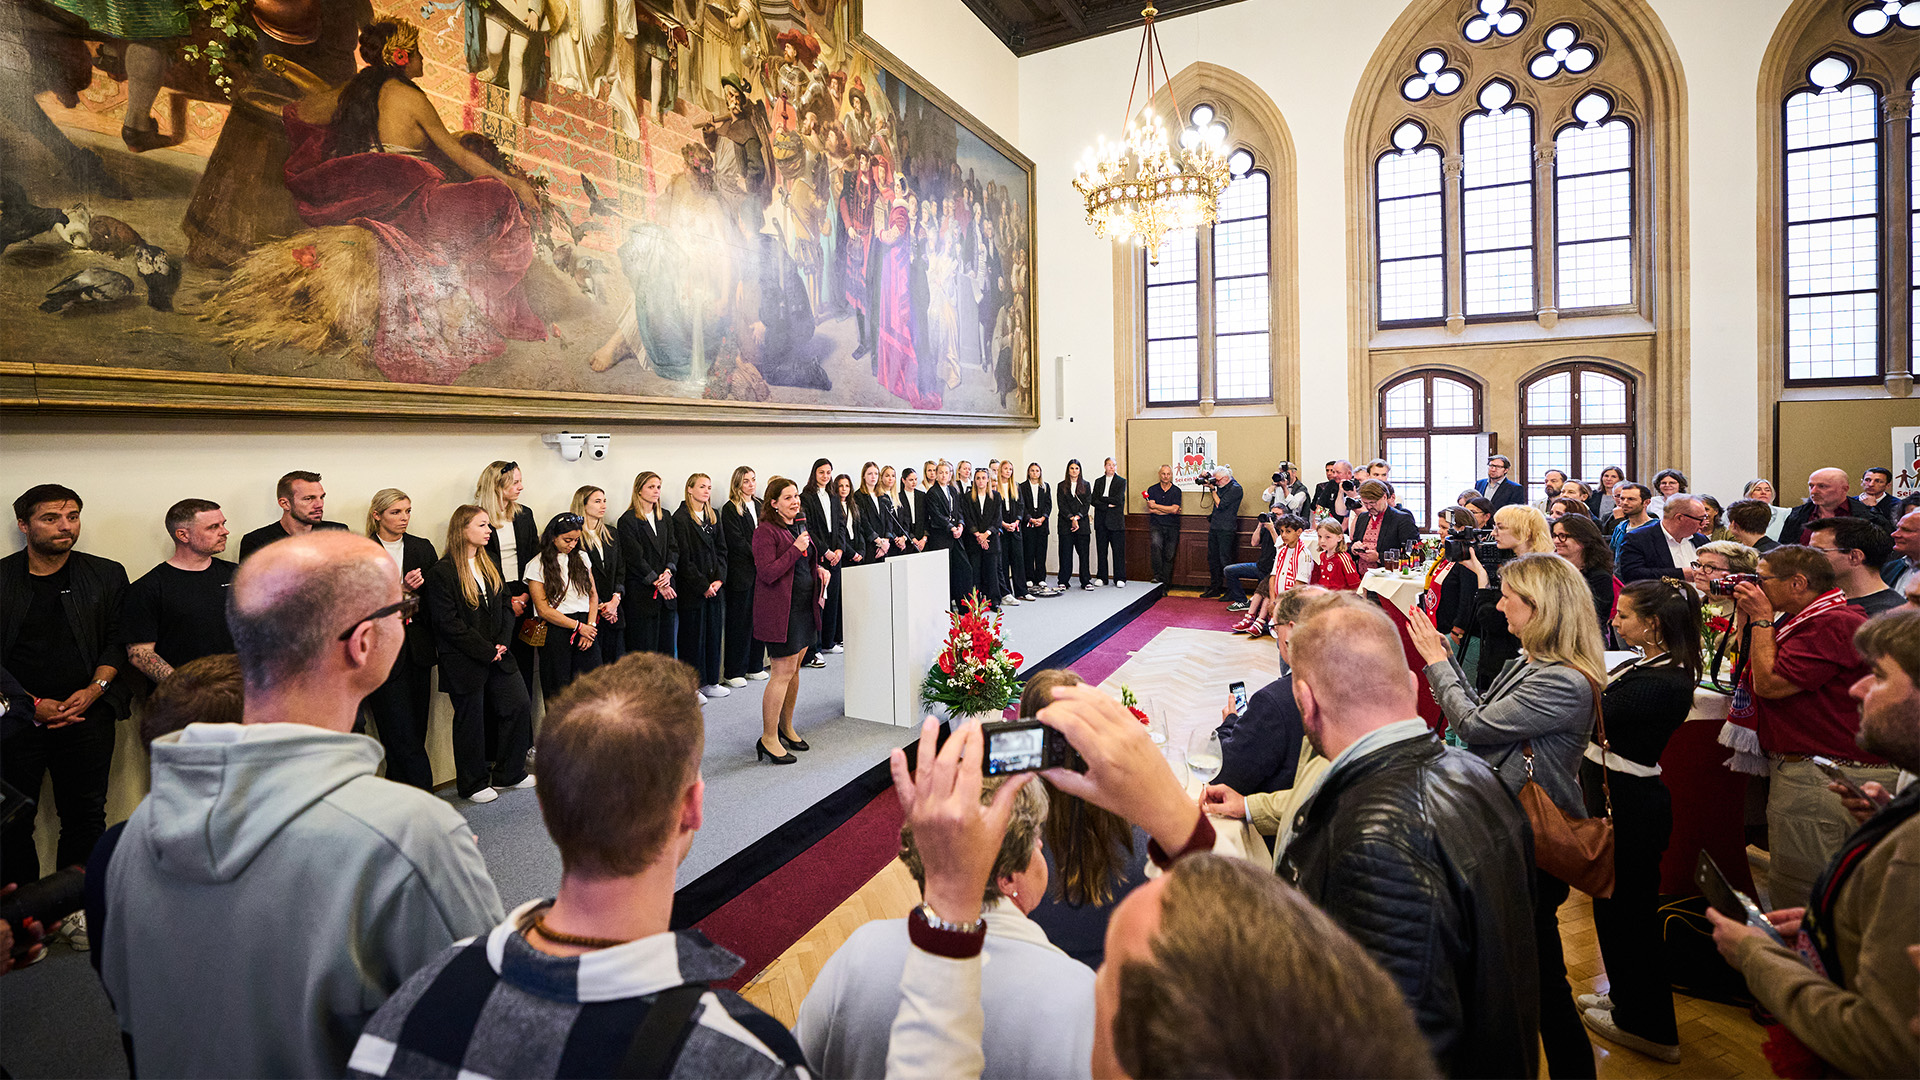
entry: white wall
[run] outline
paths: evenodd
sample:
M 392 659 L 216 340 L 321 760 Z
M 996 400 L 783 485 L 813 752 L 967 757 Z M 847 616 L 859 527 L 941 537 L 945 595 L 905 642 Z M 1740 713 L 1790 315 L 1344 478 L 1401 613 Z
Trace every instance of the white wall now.
M 867 34 L 1004 139 L 1019 146 L 1020 76 L 1019 62 L 960 0 L 864 0 L 863 12 Z

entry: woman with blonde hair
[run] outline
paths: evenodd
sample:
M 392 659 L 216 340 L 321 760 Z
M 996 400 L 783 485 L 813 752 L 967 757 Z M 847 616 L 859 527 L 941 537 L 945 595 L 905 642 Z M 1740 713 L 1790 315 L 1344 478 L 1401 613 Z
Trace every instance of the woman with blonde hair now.
M 891 500 L 884 497 L 880 487 L 881 470 L 876 462 L 868 461 L 861 468 L 859 484 L 852 495 L 850 521 L 858 522 L 858 531 L 865 539 L 865 545 L 872 550 L 868 555 L 871 561 L 881 561 L 890 554 L 900 554 L 894 543 L 899 530 L 892 513 L 893 507 Z
M 723 685 L 737 689 L 745 686 L 749 680 L 767 680 L 765 645 L 753 636 L 755 563 L 751 540 L 763 510 L 756 498 L 757 477 L 753 469 L 743 465 L 734 468 L 729 481 L 728 497 L 719 511 L 727 562 L 724 590 Z
M 592 572 L 598 605 L 598 615 L 600 664 L 612 663 L 624 654 L 624 619 L 621 610 L 625 588 L 625 576 L 616 528 L 606 520 L 610 504 L 603 489 L 592 484 L 577 488 L 570 505 L 570 512 L 582 519 L 580 548 Z
M 679 620 L 678 641 L 679 657 L 699 674 L 699 691 L 705 700 L 728 696 L 732 691 L 722 683 L 722 658 L 727 552 L 718 514 L 711 508 L 711 479 L 706 473 L 690 474 L 683 489 L 683 503 L 673 514 L 672 523 L 679 554 L 674 576 Z
M 430 790 L 434 782 L 424 741 L 431 707 L 431 671 L 435 663 L 435 647 L 428 619 L 418 612 L 405 623 L 405 643 L 395 659 L 386 681 L 363 701 L 385 753 L 387 779 Z M 396 488 L 385 488 L 374 494 L 367 514 L 366 535 L 382 545 L 399 570 L 405 596 L 418 597 L 424 588 L 426 572 L 439 560 L 431 541 L 408 533 L 412 504 L 408 494 Z
M 662 480 L 656 472 L 644 471 L 635 476 L 629 506 L 618 519 L 617 530 L 626 582 L 624 603 L 627 608 L 626 652 L 650 651 L 675 656 L 674 621 L 677 594 L 674 579 L 678 550 L 671 517 L 661 506 Z
M 1474 673 L 1474 685 L 1485 689 L 1504 664 L 1518 655 L 1522 644 L 1509 628 L 1500 608 L 1499 574 L 1512 557 L 1553 551 L 1552 529 L 1539 509 L 1524 505 L 1508 505 L 1495 512 L 1491 517 L 1492 539 L 1499 556 L 1490 568 L 1481 559 L 1477 548 L 1469 549 L 1469 558 L 1458 565 L 1473 576 L 1472 582 L 1476 590 L 1468 609 L 1467 626 L 1480 645 Z
M 539 546 L 539 531 L 532 511 L 520 502 L 525 483 L 519 465 L 512 461 L 494 461 L 481 471 L 472 502 L 486 512 L 492 531 L 486 551 L 503 577 L 513 617 L 522 619 L 532 615 L 527 587 L 524 582 L 525 571 L 535 557 Z M 532 696 L 534 675 L 537 665 L 536 650 L 515 635 L 509 646 L 528 694 Z
M 453 704 L 452 743 L 458 794 L 477 804 L 498 798 L 493 787 L 520 787 L 527 783 L 526 755 L 531 743 L 531 701 L 508 643 L 515 639 L 515 620 L 507 601 L 507 582 L 487 552 L 492 529 L 488 513 L 478 505 L 460 506 L 451 517 L 444 554 L 425 574 L 425 592 L 440 669 L 440 682 Z
M 1530 779 L 1538 782 L 1568 819 L 1588 816 L 1579 778 L 1580 763 L 1594 726 L 1600 690 L 1608 678 L 1600 631 L 1588 585 L 1570 562 L 1550 554 L 1529 553 L 1507 562 L 1500 575 L 1498 606 L 1507 626 L 1519 639 L 1521 654 L 1505 663 L 1487 690 L 1477 692 L 1453 657 L 1445 639 L 1423 616 L 1409 619 L 1410 636 L 1426 665 L 1425 674 L 1446 718 L 1466 747 L 1492 764 L 1509 791 L 1516 793 Z M 1591 1047 L 1567 984 L 1557 911 L 1568 895 L 1569 885 L 1536 868 L 1534 918 L 1539 974 L 1541 1032 L 1553 1077 L 1591 1076 L 1595 1072 Z

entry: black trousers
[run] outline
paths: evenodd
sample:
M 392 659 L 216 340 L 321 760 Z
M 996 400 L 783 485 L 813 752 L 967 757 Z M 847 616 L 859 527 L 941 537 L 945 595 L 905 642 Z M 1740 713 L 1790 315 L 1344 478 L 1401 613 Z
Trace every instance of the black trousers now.
M 467 797 L 490 785 L 507 786 L 520 782 L 526 776 L 526 755 L 532 741 L 531 701 L 518 675 L 491 664 L 481 688 L 471 693 L 448 692 L 453 706 L 452 739 L 458 794 Z M 494 750 L 488 751 L 486 732 L 494 732 Z
M 1045 525 L 1036 527 L 1030 526 L 1022 528 L 1021 543 L 1027 582 L 1030 588 L 1044 587 L 1046 577 L 1046 569 L 1045 565 L 1048 534 Z
M 1540 1031 L 1548 1063 L 1548 1072 L 1554 1080 L 1595 1077 L 1596 1069 L 1592 1047 L 1578 1012 L 1567 977 L 1557 909 L 1569 896 L 1569 885 L 1536 868 L 1533 912 L 1539 975 Z
M 700 686 L 711 686 L 721 683 L 723 639 L 726 603 L 723 591 L 711 597 L 683 597 L 681 601 L 678 640 L 681 659 L 697 671 Z
M 974 574 L 974 560 L 960 539 L 953 539 L 946 549 L 949 555 L 949 576 L 951 600 L 956 609 L 960 608 L 967 596 L 973 590 Z M 979 552 L 976 546 L 973 552 Z
M 596 643 L 599 650 L 601 664 L 611 664 L 625 654 L 625 637 L 626 615 L 623 598 L 619 618 L 610 621 L 602 617 L 599 622 L 599 635 Z
M 1672 830 L 1671 794 L 1661 778 L 1635 776 L 1614 771 L 1609 774 L 1615 818 L 1615 887 L 1611 898 L 1593 900 L 1595 929 L 1609 981 L 1614 1020 L 1623 1030 L 1663 1045 L 1679 1044 L 1669 976 L 1665 966 L 1660 900 L 1661 864 Z M 1600 765 L 1583 760 L 1581 778 L 1590 814 L 1604 811 Z
M 1126 581 L 1125 545 L 1125 528 L 1110 528 L 1096 522 L 1094 526 L 1094 543 L 1098 568 L 1098 576 L 1104 581 Z M 1110 574 L 1109 552 L 1112 560 Z
M 426 747 L 426 738 L 431 706 L 431 666 L 416 665 L 404 653 L 396 659 L 387 680 L 363 700 L 362 713 L 371 717 L 385 754 L 386 779 L 428 790 L 433 787 L 432 770 Z
M 996 591 L 1000 574 L 999 541 L 991 541 L 987 549 L 981 549 L 970 532 L 965 538 L 974 571 L 971 588 L 978 591 L 987 602 L 997 608 L 1003 594 Z
M 741 678 L 767 668 L 766 646 L 753 638 L 753 589 L 725 589 L 724 646 L 723 676 L 728 679 Z
M 55 869 L 85 864 L 106 826 L 105 806 L 116 728 L 110 707 L 98 701 L 80 722 L 52 730 L 34 724 L 8 739 L 0 759 L 0 778 L 36 802 L 40 798 L 43 779 L 51 774 L 59 830 Z M 29 884 L 43 876 L 33 837 L 36 814 L 22 812 L 0 829 L 0 883 Z
M 1062 588 L 1066 587 L 1073 573 L 1075 557 L 1077 555 L 1082 586 L 1090 584 L 1091 567 L 1089 555 L 1089 532 L 1084 528 L 1080 530 L 1066 530 L 1058 533 L 1059 564 L 1057 581 Z
M 1208 549 L 1209 588 L 1213 590 L 1224 590 L 1224 567 L 1234 564 L 1237 545 L 1237 534 L 1231 530 L 1210 529 L 1207 535 Z
M 637 609 L 626 613 L 625 652 L 653 652 L 671 656 L 675 655 L 674 625 L 674 610 L 667 604 L 656 602 L 648 612 Z
M 1019 595 L 1028 592 L 1024 537 L 1018 531 L 1011 533 L 1003 533 L 1000 543 L 1001 555 L 1000 580 L 1005 587 L 1003 595 Z
M 565 628 L 549 624 L 547 638 L 540 651 L 542 693 L 549 702 L 580 674 L 590 670 L 604 662 L 599 637 L 583 651 L 571 641 L 572 634 Z M 562 613 L 575 621 L 585 622 L 588 613 Z
M 1150 526 L 1150 558 L 1153 575 L 1156 581 L 1171 584 L 1179 540 L 1179 521 L 1174 518 L 1170 527 L 1157 521 Z
M 539 664 L 538 649 L 520 640 L 517 631 L 510 643 L 510 653 L 514 657 L 520 678 L 529 700 L 531 701 Z M 494 734 L 490 731 L 488 737 L 490 751 L 494 746 Z

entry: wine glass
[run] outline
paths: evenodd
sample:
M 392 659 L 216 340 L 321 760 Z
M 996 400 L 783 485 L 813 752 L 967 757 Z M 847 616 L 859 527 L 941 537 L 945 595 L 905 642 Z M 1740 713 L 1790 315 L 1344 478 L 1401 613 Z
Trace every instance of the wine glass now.
M 1146 726 L 1150 740 L 1158 747 L 1164 747 L 1169 739 L 1165 717 L 1152 698 L 1141 695 L 1139 707 L 1149 717 Z
M 1202 791 L 1220 773 L 1223 760 L 1221 743 L 1216 729 L 1203 727 L 1193 732 L 1187 740 L 1185 757 L 1189 775 L 1199 786 Z

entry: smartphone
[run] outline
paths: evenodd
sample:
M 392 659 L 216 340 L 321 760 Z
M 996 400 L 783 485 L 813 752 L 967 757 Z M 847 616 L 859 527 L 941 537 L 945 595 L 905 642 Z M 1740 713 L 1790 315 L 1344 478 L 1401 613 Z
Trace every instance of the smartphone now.
M 1708 852 L 1701 850 L 1696 862 L 1695 881 L 1711 906 L 1725 916 L 1761 930 L 1783 947 L 1787 944 L 1753 900 L 1732 886 Z
M 1235 712 L 1240 715 L 1244 715 L 1248 707 L 1249 699 L 1244 681 L 1237 681 L 1230 684 L 1229 690 L 1234 706 Z
M 1889 800 L 1877 800 L 1868 795 L 1848 774 L 1829 758 L 1818 755 L 1811 755 L 1808 760 L 1821 770 L 1833 782 L 1841 785 L 1849 797 L 1867 802 L 1870 806 L 1881 807 L 1885 806 Z
M 986 776 L 1001 776 L 1054 768 L 1065 768 L 1081 772 L 1087 771 L 1085 763 L 1061 733 L 1035 720 L 1018 720 L 983 724 L 982 729 L 985 740 L 985 753 L 982 760 L 982 773 Z

